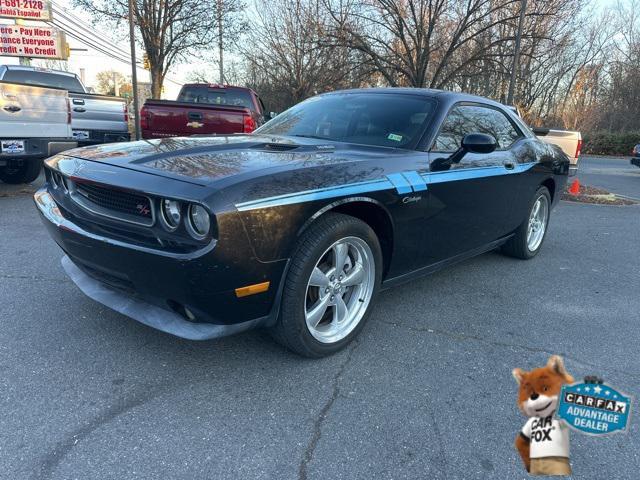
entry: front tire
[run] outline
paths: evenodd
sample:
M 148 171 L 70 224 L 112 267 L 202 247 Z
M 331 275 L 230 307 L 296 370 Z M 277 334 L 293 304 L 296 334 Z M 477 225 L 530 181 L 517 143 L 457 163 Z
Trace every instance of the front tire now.
M 43 161 L 40 159 L 27 159 L 29 160 L 13 161 L 9 160 L 7 165 L 0 169 L 0 180 L 8 184 L 14 184 L 31 183 L 39 176 Z
M 354 217 L 335 213 L 329 213 L 324 215 L 301 236 L 292 259 L 283 290 L 280 312 L 276 325 L 270 329 L 275 339 L 284 346 L 305 357 L 318 358 L 332 354 L 342 349 L 358 335 L 370 314 L 381 281 L 382 261 L 381 248 L 375 232 L 364 222 Z
M 502 250 L 505 254 L 516 258 L 525 259 L 530 259 L 537 255 L 541 248 L 544 240 L 546 236 L 551 207 L 551 197 L 549 191 L 546 187 L 542 186 L 537 190 L 530 203 L 527 217 L 518 228 L 513 236 L 503 245 Z

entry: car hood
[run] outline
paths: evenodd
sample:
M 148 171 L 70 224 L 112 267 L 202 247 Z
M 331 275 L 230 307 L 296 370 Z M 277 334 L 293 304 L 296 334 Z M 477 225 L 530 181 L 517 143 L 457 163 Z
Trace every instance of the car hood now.
M 365 154 L 367 158 L 390 151 L 388 148 L 365 147 L 355 148 L 346 144 L 332 143 L 317 139 L 267 136 L 261 135 L 231 135 L 233 136 L 177 137 L 156 140 L 109 144 L 80 148 L 62 154 L 66 156 L 83 159 L 183 180 L 202 185 L 207 185 L 224 178 L 242 175 L 254 175 L 257 171 L 300 168 L 329 164 L 359 159 Z

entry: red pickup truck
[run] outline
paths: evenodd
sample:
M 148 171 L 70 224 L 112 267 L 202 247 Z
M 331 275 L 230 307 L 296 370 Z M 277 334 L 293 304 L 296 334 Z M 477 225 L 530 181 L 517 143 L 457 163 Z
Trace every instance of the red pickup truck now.
M 265 114 L 263 103 L 255 92 L 250 89 L 241 87 L 215 84 L 184 84 L 176 101 L 160 100 L 147 100 L 141 110 L 141 129 L 143 139 L 149 139 L 200 134 L 219 134 L 250 133 L 271 117 Z

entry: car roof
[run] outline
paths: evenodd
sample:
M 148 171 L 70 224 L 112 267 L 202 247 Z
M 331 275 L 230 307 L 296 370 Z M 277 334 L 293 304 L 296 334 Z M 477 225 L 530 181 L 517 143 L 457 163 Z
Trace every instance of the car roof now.
M 52 73 L 69 76 L 74 77 L 78 77 L 75 73 L 64 71 L 45 68 L 39 67 L 19 65 L 2 65 L 9 70 L 35 71 L 45 72 Z
M 427 97 L 437 98 L 447 103 L 468 102 L 476 102 L 490 105 L 504 109 L 509 109 L 503 104 L 488 98 L 461 92 L 457 92 L 435 89 L 407 87 L 372 87 L 370 88 L 363 88 L 339 90 L 322 94 L 323 95 L 341 94 L 362 93 L 390 94 L 388 93 L 420 95 Z

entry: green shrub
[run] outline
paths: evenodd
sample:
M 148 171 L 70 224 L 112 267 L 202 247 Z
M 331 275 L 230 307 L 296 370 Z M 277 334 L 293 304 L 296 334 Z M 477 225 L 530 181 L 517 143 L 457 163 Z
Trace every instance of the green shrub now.
M 582 154 L 609 155 L 614 155 L 627 156 L 631 155 L 633 147 L 637 144 L 640 144 L 640 132 L 635 132 L 613 133 L 606 131 L 583 133 L 583 143 Z

